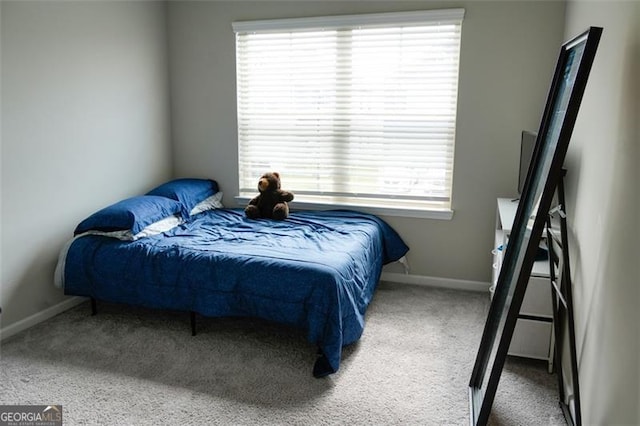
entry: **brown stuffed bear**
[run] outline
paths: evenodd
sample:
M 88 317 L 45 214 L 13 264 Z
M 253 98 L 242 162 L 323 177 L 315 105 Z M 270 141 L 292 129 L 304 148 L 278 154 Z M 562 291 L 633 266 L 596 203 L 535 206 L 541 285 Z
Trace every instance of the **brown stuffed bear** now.
M 252 199 L 249 204 L 245 209 L 246 216 L 251 219 L 262 218 L 270 218 L 278 220 L 282 220 L 286 219 L 289 213 L 289 208 L 287 202 L 292 201 L 294 197 L 293 193 L 287 191 L 281 190 L 281 183 L 279 174 L 275 172 L 263 174 L 259 180 L 258 187 L 260 194 Z

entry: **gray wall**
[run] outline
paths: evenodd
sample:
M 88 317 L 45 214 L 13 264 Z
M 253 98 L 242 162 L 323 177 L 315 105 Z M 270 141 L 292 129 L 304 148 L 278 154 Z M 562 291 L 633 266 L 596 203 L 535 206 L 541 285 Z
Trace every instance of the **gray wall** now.
M 639 253 L 640 229 L 638 223 L 640 208 L 638 163 L 640 158 L 640 2 L 603 2 L 581 1 L 568 3 L 567 13 L 566 38 L 578 34 L 590 26 L 602 26 L 604 31 L 591 73 L 565 163 L 567 170 L 567 205 L 571 241 L 570 250 L 574 287 L 575 321 L 584 424 L 640 425 L 640 371 L 639 367 L 640 281 Z
M 76 224 L 87 215 L 108 204 L 143 191 L 171 176 L 171 164 L 165 7 L 161 2 L 19 2 L 1 1 L 2 164 L 1 175 L 2 206 L 1 217 L 1 299 L 3 328 L 53 306 L 65 300 L 60 290 L 53 287 L 53 272 L 59 249 L 70 236 Z
M 343 1 L 337 2 L 315 1 L 283 2 L 274 1 L 238 2 L 170 2 L 168 7 L 174 167 L 178 176 L 209 176 L 218 180 L 225 194 L 224 203 L 232 207 L 238 190 L 234 34 L 230 24 L 236 20 L 244 20 L 425 9 L 448 7 L 463 7 L 467 10 L 463 25 L 453 195 L 454 217 L 451 221 L 389 217 L 384 218 L 397 229 L 411 248 L 409 259 L 414 275 L 489 282 L 497 196 L 512 196 L 516 194 L 520 135 L 522 129 L 537 130 L 563 33 L 564 3 L 551 1 L 539 2 L 488 2 L 471 0 L 453 2 L 439 1 L 381 2 Z

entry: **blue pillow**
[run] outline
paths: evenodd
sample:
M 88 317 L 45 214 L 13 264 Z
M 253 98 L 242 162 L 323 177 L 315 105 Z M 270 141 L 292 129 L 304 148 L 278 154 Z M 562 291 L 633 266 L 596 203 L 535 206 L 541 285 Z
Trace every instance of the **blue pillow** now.
M 134 235 L 138 233 L 147 226 L 162 219 L 176 214 L 181 212 L 182 208 L 181 204 L 176 201 L 165 197 L 144 195 L 129 198 L 116 203 L 98 211 L 81 222 L 74 231 L 74 235 L 93 230 L 97 231 L 108 232 L 123 230 L 129 230 Z
M 165 183 L 148 192 L 147 195 L 163 196 L 180 202 L 182 205 L 182 214 L 184 219 L 189 218 L 191 210 L 199 203 L 209 197 L 217 193 L 219 191 L 217 182 L 209 179 L 185 178 L 180 178 Z

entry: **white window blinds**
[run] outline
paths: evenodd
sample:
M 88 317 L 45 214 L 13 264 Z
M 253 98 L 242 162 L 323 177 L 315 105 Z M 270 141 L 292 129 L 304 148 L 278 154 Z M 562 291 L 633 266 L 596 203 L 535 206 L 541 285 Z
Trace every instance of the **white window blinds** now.
M 283 187 L 295 193 L 297 200 L 351 205 L 396 206 L 403 208 L 450 208 L 451 183 L 452 179 L 461 26 L 464 9 L 244 22 L 233 23 L 236 40 L 239 159 L 239 187 L 241 196 L 255 196 L 258 177 L 267 171 L 279 171 L 283 181 Z

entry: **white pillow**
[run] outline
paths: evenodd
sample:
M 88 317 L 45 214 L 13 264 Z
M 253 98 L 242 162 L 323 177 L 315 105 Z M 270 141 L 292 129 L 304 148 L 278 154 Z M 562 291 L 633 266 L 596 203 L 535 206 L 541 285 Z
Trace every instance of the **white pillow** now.
M 131 236 L 131 239 L 134 241 L 138 239 L 155 235 L 168 231 L 173 228 L 183 223 L 182 218 L 178 215 L 173 215 L 160 220 L 149 225 L 137 234 Z
M 78 235 L 76 236 L 89 235 L 97 235 L 110 237 L 125 241 L 134 241 L 138 239 L 155 235 L 165 232 L 183 223 L 182 218 L 178 215 L 172 215 L 155 222 L 145 227 L 139 232 L 136 234 L 132 234 L 131 230 L 105 231 L 91 230 Z
M 207 198 L 196 205 L 190 212 L 190 216 L 209 210 L 220 208 L 224 208 L 224 207 L 221 201 L 224 194 L 220 191 L 215 194 Z

